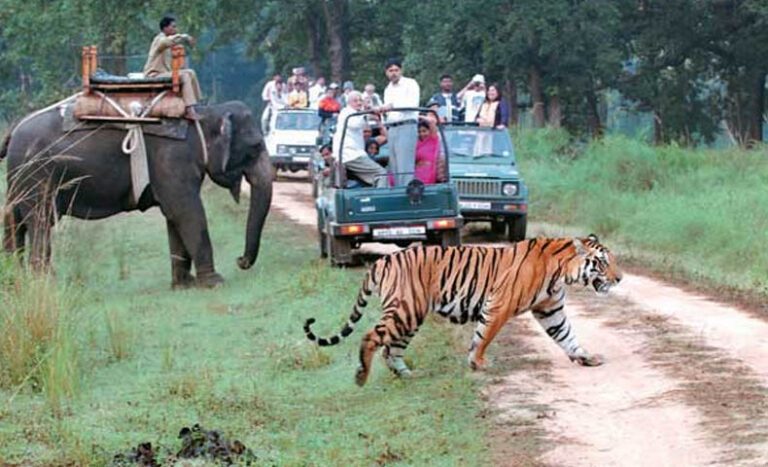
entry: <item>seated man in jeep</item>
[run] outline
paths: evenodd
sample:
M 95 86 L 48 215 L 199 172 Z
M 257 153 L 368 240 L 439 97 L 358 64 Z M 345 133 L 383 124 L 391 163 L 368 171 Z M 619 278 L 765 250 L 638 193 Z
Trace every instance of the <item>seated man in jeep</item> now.
M 365 149 L 365 139 L 363 133 L 366 126 L 365 117 L 361 115 L 350 117 L 349 116 L 363 109 L 363 100 L 360 91 L 351 91 L 347 97 L 347 106 L 339 113 L 337 127 L 333 140 L 333 144 L 335 159 L 342 162 L 348 174 L 357 178 L 369 185 L 379 187 L 387 187 L 387 171 L 380 165 L 367 156 Z

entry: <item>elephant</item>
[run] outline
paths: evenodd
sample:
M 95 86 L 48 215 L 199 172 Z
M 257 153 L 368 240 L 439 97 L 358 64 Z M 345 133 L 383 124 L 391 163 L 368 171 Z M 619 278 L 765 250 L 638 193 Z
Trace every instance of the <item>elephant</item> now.
M 246 228 L 244 253 L 236 262 L 242 270 L 250 268 L 257 260 L 262 233 L 272 198 L 272 169 L 263 138 L 248 106 L 238 100 L 224 103 L 198 107 L 201 126 L 207 145 L 207 162 L 198 133 L 193 125 L 189 125 L 186 138 L 174 139 L 145 134 L 149 184 L 137 201 L 133 198 L 129 157 L 121 151 L 126 130 L 110 125 L 92 126 L 90 131 L 64 132 L 63 106 L 52 106 L 21 121 L 8 135 L 0 147 L 0 159 L 6 156 L 8 189 L 4 211 L 4 250 L 9 253 L 23 253 L 28 239 L 28 262 L 35 269 L 47 269 L 50 263 L 52 227 L 61 216 L 68 215 L 83 219 L 100 219 L 133 210 L 145 211 L 157 205 L 166 219 L 171 261 L 172 288 L 215 287 L 224 281 L 215 270 L 213 252 L 200 192 L 206 174 L 219 186 L 229 189 L 238 202 L 243 176 L 250 185 L 250 203 Z

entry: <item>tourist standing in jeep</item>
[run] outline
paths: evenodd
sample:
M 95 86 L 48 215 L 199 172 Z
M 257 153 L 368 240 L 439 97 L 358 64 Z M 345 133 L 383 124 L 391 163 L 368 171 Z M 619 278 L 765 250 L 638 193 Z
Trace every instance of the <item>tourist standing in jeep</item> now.
M 390 151 L 390 171 L 393 175 L 396 186 L 406 185 L 413 178 L 414 168 L 414 152 L 417 140 L 417 130 L 418 112 L 390 112 L 386 114 L 386 122 L 389 129 Z M 416 80 L 402 76 L 402 61 L 393 58 L 387 61 L 385 70 L 389 83 L 384 92 L 384 106 L 380 107 L 380 111 L 386 112 L 396 108 L 417 108 L 420 103 L 420 88 Z
M 438 105 L 440 116 L 444 117 L 445 121 L 450 122 L 458 121 L 460 114 L 460 101 L 457 95 L 453 90 L 453 80 L 451 74 L 443 74 L 440 78 L 439 87 L 440 85 L 440 92 L 436 93 L 430 99 L 430 103 L 435 103 Z

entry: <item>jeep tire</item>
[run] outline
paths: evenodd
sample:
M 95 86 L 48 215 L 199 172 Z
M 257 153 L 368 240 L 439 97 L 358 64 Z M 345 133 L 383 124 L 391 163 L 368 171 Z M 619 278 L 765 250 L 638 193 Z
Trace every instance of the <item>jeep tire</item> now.
M 508 224 L 508 240 L 511 242 L 523 241 L 526 237 L 527 221 L 527 215 L 521 215 L 523 216 L 510 217 L 507 222 Z
M 352 246 L 350 240 L 342 238 L 338 238 L 327 234 L 325 236 L 327 240 L 327 252 L 331 266 L 343 266 L 352 264 Z
M 452 230 L 446 230 L 440 234 L 440 244 L 442 247 L 459 246 L 461 245 L 461 237 L 459 229 L 454 229 Z

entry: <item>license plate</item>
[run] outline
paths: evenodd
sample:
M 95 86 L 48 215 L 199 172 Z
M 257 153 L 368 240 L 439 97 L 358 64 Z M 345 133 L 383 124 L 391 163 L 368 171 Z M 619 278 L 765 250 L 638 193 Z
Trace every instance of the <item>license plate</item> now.
M 295 156 L 292 158 L 293 162 L 298 162 L 302 163 L 309 162 L 310 158 L 311 157 L 305 156 Z
M 491 202 L 464 201 L 459 201 L 459 207 L 462 209 L 488 210 L 492 209 L 491 208 Z
M 405 227 L 396 227 L 373 229 L 373 238 L 407 238 L 415 236 L 423 236 L 426 232 L 425 226 L 409 226 Z

